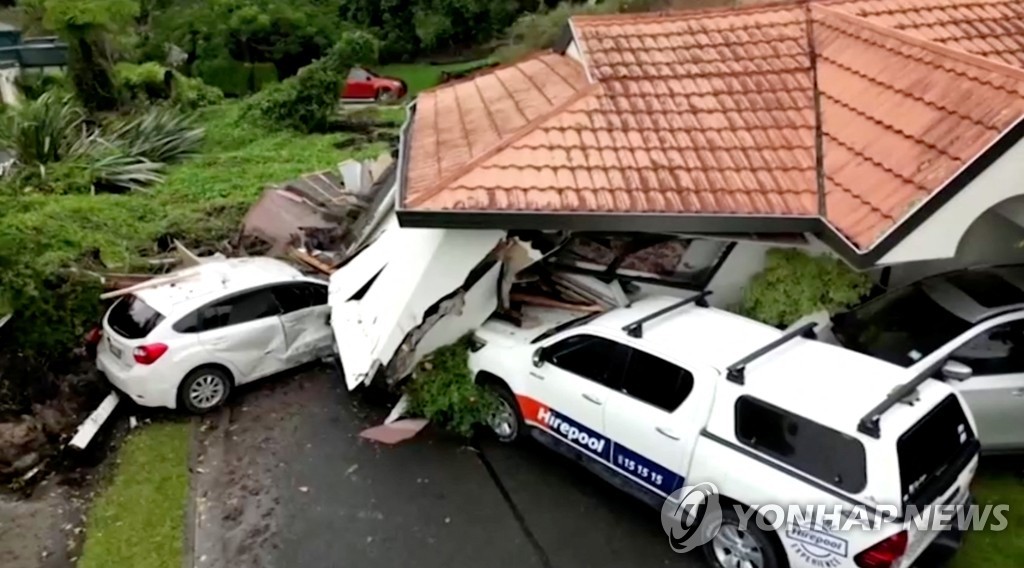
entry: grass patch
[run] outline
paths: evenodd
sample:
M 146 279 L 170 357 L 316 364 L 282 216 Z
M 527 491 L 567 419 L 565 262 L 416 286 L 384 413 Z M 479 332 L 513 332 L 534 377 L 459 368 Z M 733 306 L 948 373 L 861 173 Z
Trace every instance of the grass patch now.
M 90 251 L 98 251 L 105 264 L 112 267 L 124 267 L 139 256 L 152 253 L 155 239 L 166 232 L 181 236 L 192 242 L 215 242 L 235 236 L 245 212 L 267 185 L 288 180 L 305 173 L 329 168 L 348 157 L 371 157 L 385 149 L 383 145 L 340 151 L 334 146 L 349 134 L 304 135 L 296 132 L 271 130 L 239 118 L 240 105 L 235 101 L 205 109 L 199 116 L 199 123 L 207 129 L 202 153 L 198 158 L 170 168 L 165 182 L 146 193 L 53 196 L 49 195 L 17 194 L 17 187 L 0 196 L 0 220 L 5 246 L 10 254 L 23 261 L 55 271 L 70 265 Z
M 950 568 L 1017 568 L 1024 557 L 1024 485 L 1017 473 L 1007 468 L 990 466 L 983 463 L 973 487 L 974 496 L 979 506 L 991 504 L 1009 505 L 1009 511 L 1005 514 L 1008 525 L 1002 532 L 981 531 L 968 534 L 964 547 L 952 562 Z
M 426 63 L 393 64 L 375 68 L 376 72 L 382 75 L 402 79 L 407 85 L 410 97 L 414 97 L 421 91 L 433 87 L 440 83 L 443 72 L 454 73 L 463 72 L 487 65 L 493 61 L 490 57 L 473 61 L 440 65 L 433 65 Z
M 188 450 L 191 426 L 188 421 L 150 424 L 128 436 L 118 453 L 118 462 L 110 484 L 99 496 L 93 505 L 86 526 L 86 538 L 83 554 L 78 564 L 79 568 L 105 568 L 114 566 L 158 568 L 181 568 L 183 554 L 185 511 L 188 495 Z

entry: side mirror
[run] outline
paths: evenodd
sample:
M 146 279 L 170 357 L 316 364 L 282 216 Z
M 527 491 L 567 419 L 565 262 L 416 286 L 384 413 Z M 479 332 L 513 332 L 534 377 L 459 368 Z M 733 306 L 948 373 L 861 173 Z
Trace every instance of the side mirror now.
M 964 381 L 970 378 L 973 374 L 973 370 L 966 364 L 953 360 L 948 360 L 941 368 L 942 377 L 949 379 L 959 381 Z
M 544 364 L 544 348 L 541 347 L 536 349 L 533 353 L 532 359 L 533 365 L 537 368 L 541 368 Z

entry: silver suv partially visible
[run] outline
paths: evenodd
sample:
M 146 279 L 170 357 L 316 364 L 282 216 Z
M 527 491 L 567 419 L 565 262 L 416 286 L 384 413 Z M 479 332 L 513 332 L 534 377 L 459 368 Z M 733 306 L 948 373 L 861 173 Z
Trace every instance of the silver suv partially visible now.
M 985 453 L 1024 452 L 1024 266 L 1004 266 L 962 270 L 931 277 L 908 286 L 890 291 L 847 312 L 834 315 L 832 331 L 837 341 L 845 347 L 918 371 L 932 368 L 947 379 L 962 395 L 976 418 L 979 438 Z

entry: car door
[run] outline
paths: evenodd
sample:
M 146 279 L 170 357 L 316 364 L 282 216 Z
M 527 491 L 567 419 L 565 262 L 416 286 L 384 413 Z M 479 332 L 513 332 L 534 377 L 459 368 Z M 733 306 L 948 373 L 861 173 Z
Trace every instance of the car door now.
M 584 333 L 580 333 L 555 340 L 540 349 L 538 364 L 530 372 L 530 385 L 520 403 L 525 419 L 564 441 L 607 461 L 611 448 L 604 435 L 604 406 L 621 374 L 622 355 L 624 346 L 612 340 Z
M 332 352 L 333 336 L 328 320 L 331 309 L 327 303 L 327 286 L 309 282 L 299 282 L 280 285 L 272 288 L 274 296 L 281 308 L 280 318 L 284 334 L 285 346 L 284 360 L 288 367 L 294 367 L 327 355 Z
M 357 67 L 353 67 L 350 71 L 347 77 L 342 95 L 342 98 L 351 99 L 374 98 L 376 94 L 373 87 L 372 80 L 372 76 L 366 71 Z
M 667 495 L 682 485 L 684 469 L 688 464 L 696 434 L 706 420 L 709 406 L 705 392 L 711 387 L 711 380 L 696 381 L 693 372 L 639 347 L 629 347 L 620 389 L 609 397 L 605 415 L 605 427 L 608 437 L 613 440 L 612 466 L 623 474 L 662 495 Z
M 283 328 L 279 317 L 281 310 L 274 296 L 268 288 L 238 294 L 206 306 L 199 311 L 200 324 L 199 343 L 211 356 L 211 362 L 222 362 L 234 370 L 236 383 L 241 384 L 272 374 L 286 368 L 285 358 L 286 346 Z
M 982 331 L 953 351 L 949 359 L 968 365 L 972 371 L 972 376 L 961 382 L 952 383 L 965 399 L 977 422 L 979 439 L 985 451 L 1002 451 L 1024 449 L 1024 321 L 1018 320 L 1000 324 Z

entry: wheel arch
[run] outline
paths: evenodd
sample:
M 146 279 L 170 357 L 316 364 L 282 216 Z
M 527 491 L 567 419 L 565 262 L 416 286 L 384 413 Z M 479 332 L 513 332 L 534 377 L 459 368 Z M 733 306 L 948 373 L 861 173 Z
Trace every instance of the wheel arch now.
M 789 562 L 785 547 L 782 541 L 778 530 L 772 529 L 765 532 L 771 540 L 780 562 L 780 568 L 789 568 Z M 739 506 L 747 510 L 751 509 L 752 507 L 741 501 L 724 494 L 720 494 L 719 498 L 722 508 Z M 759 511 L 755 514 L 761 518 L 765 518 Z
M 179 391 L 186 378 L 198 371 L 202 369 L 210 368 L 219 370 L 225 373 L 228 377 L 231 383 L 231 387 L 233 388 L 237 386 L 237 380 L 234 372 L 225 364 L 214 362 L 208 362 L 196 366 L 185 373 L 179 382 Z

